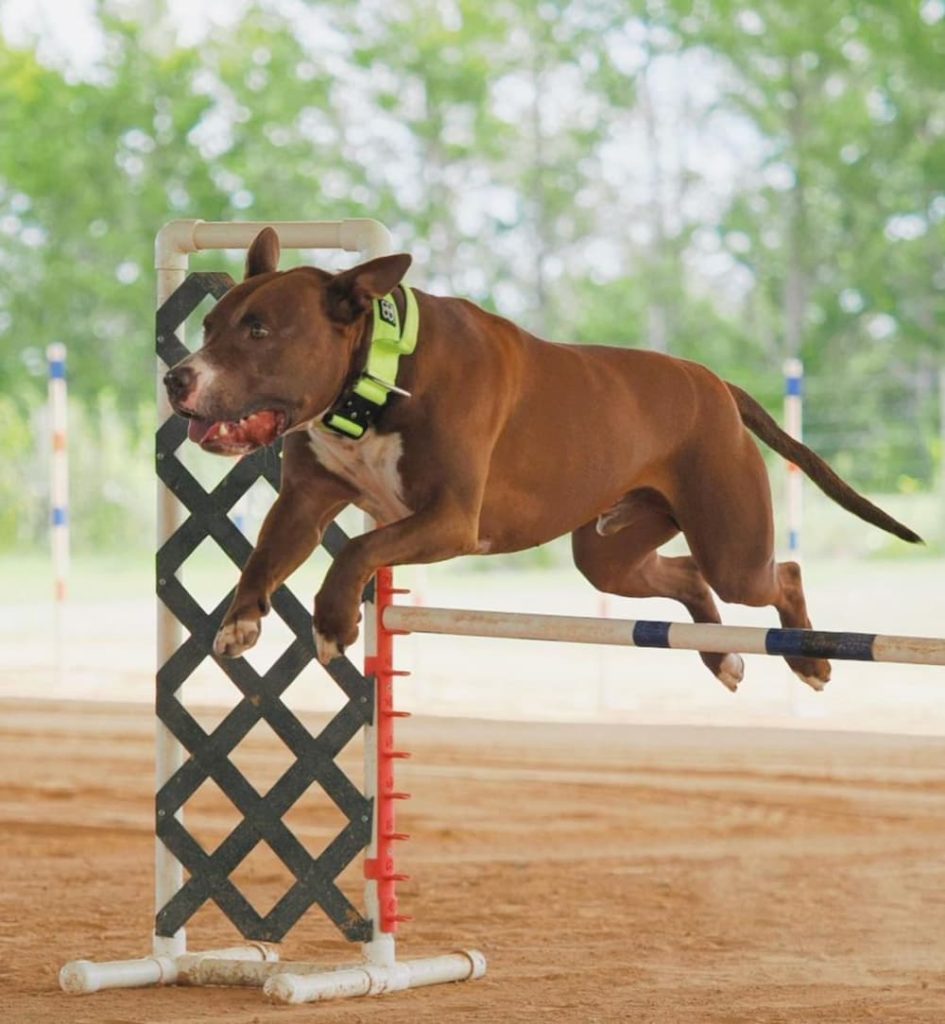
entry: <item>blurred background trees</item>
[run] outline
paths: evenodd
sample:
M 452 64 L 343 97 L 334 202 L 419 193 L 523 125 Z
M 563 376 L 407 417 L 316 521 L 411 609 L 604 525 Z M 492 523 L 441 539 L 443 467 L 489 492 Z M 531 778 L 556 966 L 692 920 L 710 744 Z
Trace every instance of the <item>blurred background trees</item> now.
M 783 358 L 801 355 L 808 374 L 807 439 L 858 486 L 874 491 L 929 491 L 940 484 L 945 312 L 945 4 L 942 0 L 821 0 L 790 5 L 774 0 L 282 0 L 231 4 L 221 21 L 209 10 L 188 34 L 161 0 L 101 0 L 88 6 L 93 41 L 87 48 L 51 47 L 40 19 L 33 32 L 20 4 L 0 1 L 0 437 L 7 465 L 0 472 L 0 546 L 42 537 L 45 517 L 35 441 L 45 393 L 44 346 L 54 340 L 67 343 L 80 444 L 115 454 L 112 468 L 87 459 L 99 506 L 83 529 L 88 542 L 132 540 L 138 481 L 128 482 L 121 452 L 146 446 L 153 389 L 151 257 L 154 231 L 171 217 L 278 220 L 376 216 L 416 258 L 413 282 L 428 290 L 463 294 L 550 338 L 650 347 L 704 362 L 778 409 Z

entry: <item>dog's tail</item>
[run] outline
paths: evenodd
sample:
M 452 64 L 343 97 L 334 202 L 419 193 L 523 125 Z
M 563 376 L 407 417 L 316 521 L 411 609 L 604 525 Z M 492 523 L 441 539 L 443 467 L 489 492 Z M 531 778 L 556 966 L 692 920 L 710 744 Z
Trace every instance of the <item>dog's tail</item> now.
M 785 433 L 759 403 L 743 390 L 730 382 L 725 382 L 736 403 L 742 420 L 746 427 L 772 449 L 796 465 L 829 497 L 841 506 L 860 518 L 910 543 L 923 543 L 922 538 L 861 495 L 847 483 L 821 458 L 809 448 Z

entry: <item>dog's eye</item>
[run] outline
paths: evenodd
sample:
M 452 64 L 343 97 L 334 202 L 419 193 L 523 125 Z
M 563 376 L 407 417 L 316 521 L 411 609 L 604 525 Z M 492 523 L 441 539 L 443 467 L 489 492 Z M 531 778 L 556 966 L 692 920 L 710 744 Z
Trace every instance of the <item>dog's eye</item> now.
M 252 324 L 250 327 L 250 333 L 252 338 L 259 339 L 266 337 L 270 331 L 262 324 L 257 322 Z

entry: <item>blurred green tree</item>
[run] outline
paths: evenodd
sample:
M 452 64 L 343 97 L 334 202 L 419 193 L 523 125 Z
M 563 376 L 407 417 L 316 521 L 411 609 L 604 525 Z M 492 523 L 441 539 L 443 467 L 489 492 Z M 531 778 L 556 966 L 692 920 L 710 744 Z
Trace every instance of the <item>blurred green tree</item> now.
M 20 455 L 29 415 L 45 398 L 43 347 L 54 339 L 69 345 L 72 392 L 90 411 L 82 429 L 100 432 L 121 417 L 136 431 L 153 389 L 151 248 L 155 230 L 171 217 L 265 220 L 376 215 L 417 258 L 414 281 L 432 290 L 466 295 L 549 337 L 651 347 L 705 362 L 777 407 L 783 357 L 801 354 L 808 371 L 807 437 L 858 484 L 885 490 L 934 483 L 945 322 L 945 20 L 939 0 L 829 0 L 793 7 L 767 0 L 562 0 L 363 0 L 263 0 L 185 44 L 161 0 L 98 0 L 94 13 L 104 39 L 101 59 L 82 71 L 40 57 L 39 40 L 17 47 L 0 38 L 0 374 L 3 432 Z
M 694 12 L 688 3 L 677 3 L 677 24 L 689 47 L 709 48 L 731 68 L 731 81 L 720 100 L 750 120 L 765 148 L 760 170 L 742 184 L 717 227 L 723 248 L 751 277 L 746 299 L 769 340 L 773 363 L 791 354 L 803 357 L 808 375 L 807 435 L 812 444 L 867 486 L 890 489 L 902 475 L 931 481 L 935 471 L 929 442 L 935 430 L 934 382 L 945 324 L 945 275 L 940 258 L 945 237 L 945 200 L 940 189 L 945 134 L 940 87 L 945 47 L 945 21 L 928 19 L 929 5 L 827 1 L 806 6 L 803 14 L 775 2 L 743 3 L 736 0 L 716 0 Z

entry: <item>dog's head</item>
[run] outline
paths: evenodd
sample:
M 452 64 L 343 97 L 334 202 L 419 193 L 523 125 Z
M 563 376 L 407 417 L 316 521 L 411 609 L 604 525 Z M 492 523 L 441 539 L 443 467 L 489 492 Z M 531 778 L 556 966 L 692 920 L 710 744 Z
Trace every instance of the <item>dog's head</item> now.
M 174 366 L 163 379 L 173 409 L 190 420 L 189 437 L 209 452 L 240 456 L 273 442 L 284 433 L 323 415 L 337 398 L 350 372 L 372 300 L 390 292 L 404 276 L 411 260 L 404 254 L 381 257 L 335 275 L 309 266 L 278 272 L 280 248 L 276 231 L 268 226 L 257 235 L 247 253 L 244 281 L 230 289 L 204 320 L 204 346 Z

